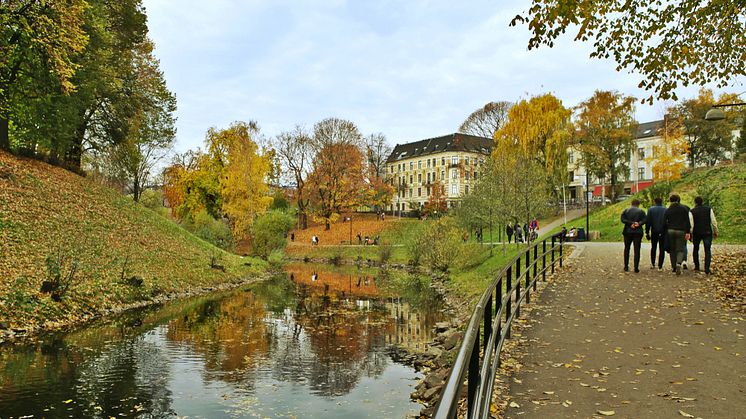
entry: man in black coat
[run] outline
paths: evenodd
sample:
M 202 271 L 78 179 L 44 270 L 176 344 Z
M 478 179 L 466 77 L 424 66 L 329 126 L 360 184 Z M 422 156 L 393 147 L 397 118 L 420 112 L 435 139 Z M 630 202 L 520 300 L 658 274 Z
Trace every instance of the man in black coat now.
M 669 199 L 670 203 L 664 214 L 664 222 L 671 255 L 672 264 L 677 275 L 680 275 L 682 270 L 682 263 L 684 260 L 684 252 L 686 241 L 690 239 L 691 227 L 693 223 L 689 209 L 680 203 L 680 198 L 677 194 L 672 194 Z
M 665 257 L 665 249 L 664 251 L 665 238 L 664 217 L 666 209 L 662 204 L 662 198 L 654 198 L 655 205 L 648 208 L 645 229 L 647 238 L 651 243 L 651 250 L 650 254 L 651 264 L 651 269 L 656 268 L 656 253 L 658 258 L 657 267 L 661 271 Z
M 704 246 L 704 272 L 710 275 L 711 253 L 711 246 L 713 238 L 717 238 L 718 234 L 718 227 L 714 212 L 709 206 L 703 205 L 703 197 L 695 197 L 695 206 L 691 211 L 693 222 L 692 232 L 693 250 L 694 270 L 698 271 L 700 266 L 699 261 L 699 247 L 701 242 Z
M 629 271 L 629 265 L 630 247 L 634 245 L 634 272 L 639 272 L 639 268 L 641 241 L 643 236 L 643 226 L 646 222 L 646 215 L 644 211 L 639 208 L 640 200 L 634 199 L 631 203 L 631 207 L 624 210 L 621 215 L 621 221 L 624 225 L 623 233 L 624 241 L 624 272 Z

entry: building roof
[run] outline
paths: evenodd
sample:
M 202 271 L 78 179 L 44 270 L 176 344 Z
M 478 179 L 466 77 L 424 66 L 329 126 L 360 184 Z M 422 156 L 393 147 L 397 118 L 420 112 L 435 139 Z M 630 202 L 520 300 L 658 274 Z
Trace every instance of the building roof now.
M 424 156 L 443 152 L 462 151 L 478 153 L 488 155 L 493 147 L 493 140 L 488 138 L 459 133 L 455 133 L 447 135 L 404 144 L 397 144 L 388 158 L 387 163 L 393 162 L 418 156 Z
M 638 124 L 635 137 L 637 139 L 641 139 L 645 138 L 652 137 L 659 135 L 661 131 L 664 127 L 664 120 L 657 120 Z

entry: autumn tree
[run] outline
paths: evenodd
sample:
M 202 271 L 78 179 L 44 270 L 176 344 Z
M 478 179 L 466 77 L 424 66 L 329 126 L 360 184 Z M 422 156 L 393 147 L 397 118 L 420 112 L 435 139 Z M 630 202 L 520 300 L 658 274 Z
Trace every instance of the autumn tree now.
M 444 186 L 438 179 L 430 186 L 431 190 L 430 195 L 424 205 L 423 212 L 429 216 L 437 214 L 445 214 L 447 210 L 447 197 Z
M 334 221 L 343 210 L 355 207 L 361 203 L 362 199 L 361 193 L 366 187 L 364 180 L 363 165 L 364 159 L 359 147 L 349 142 L 340 142 L 323 145 L 317 152 L 313 161 L 313 169 L 308 178 L 311 204 L 318 219 L 326 222 L 328 228 L 328 223 Z
M 610 182 L 611 198 L 613 202 L 616 195 L 618 182 L 624 182 L 629 171 L 629 157 L 635 146 L 634 135 L 637 125 L 634 116 L 636 98 L 616 92 L 597 90 L 592 97 L 578 105 L 577 109 L 578 113 L 576 123 L 576 140 L 575 147 L 581 152 L 583 165 L 589 172 L 602 181 L 608 178 Z
M 642 77 L 639 87 L 653 91 L 646 100 L 652 103 L 653 98 L 677 100 L 675 91 L 679 86 L 714 84 L 724 88 L 733 77 L 746 75 L 746 58 L 742 47 L 746 42 L 746 7 L 743 0 L 731 1 L 714 0 L 705 2 L 685 0 L 654 2 L 636 0 L 584 1 L 532 0 L 531 6 L 512 20 L 511 25 L 526 24 L 532 33 L 528 43 L 529 50 L 544 45 L 552 47 L 557 39 L 568 30 L 576 31 L 574 40 L 593 43 L 592 58 L 613 59 L 617 62 L 617 70 L 627 69 L 639 73 Z
M 280 133 L 275 139 L 274 144 L 274 148 L 281 165 L 284 169 L 283 171 L 295 188 L 294 196 L 298 210 L 299 223 L 302 229 L 308 228 L 308 215 L 309 197 L 306 191 L 307 178 L 310 171 L 314 154 L 314 143 L 312 137 L 301 126 L 296 126 L 294 130 Z
M 731 150 L 733 146 L 733 130 L 737 127 L 732 123 L 734 115 L 728 110 L 730 118 L 716 123 L 704 119 L 707 112 L 715 103 L 731 103 L 735 101 L 734 95 L 723 95 L 716 102 L 712 91 L 708 89 L 700 89 L 698 96 L 680 103 L 669 110 L 671 119 L 676 120 L 678 124 L 681 124 L 684 131 L 684 138 L 688 143 L 688 158 L 690 167 L 704 164 L 711 166 L 724 158 L 727 151 Z
M 508 115 L 508 121 L 495 135 L 495 142 L 507 150 L 515 148 L 522 156 L 537 163 L 544 168 L 550 182 L 547 186 L 553 191 L 555 185 L 560 185 L 566 173 L 566 146 L 572 132 L 571 111 L 563 106 L 560 100 L 551 94 L 546 94 L 522 100 L 511 108 Z M 493 156 L 497 159 L 503 158 L 499 155 Z
M 335 144 L 352 145 L 356 147 L 360 147 L 362 142 L 363 137 L 356 125 L 352 122 L 347 120 L 336 118 L 327 118 L 315 124 L 313 130 L 313 141 L 317 151 L 322 149 L 327 146 Z
M 669 183 L 680 178 L 684 169 L 689 146 L 684 134 L 685 127 L 683 125 L 681 120 L 664 116 L 664 124 L 659 133 L 663 140 L 653 146 L 653 154 L 646 160 L 652 164 L 653 178 L 656 182 L 662 182 Z
M 374 178 L 384 178 L 386 161 L 391 153 L 392 149 L 383 133 L 374 133 L 364 138 L 366 154 L 366 160 L 368 165 L 369 177 Z
M 508 113 L 512 105 L 510 102 L 502 101 L 497 102 L 490 102 L 471 113 L 461 125 L 458 131 L 466 134 L 488 138 L 494 138 L 495 134 L 508 120 Z
M 222 202 L 221 209 L 230 221 L 235 238 L 241 238 L 247 234 L 256 216 L 265 212 L 273 200 L 268 194 L 269 190 L 267 179 L 270 169 L 270 157 L 263 151 L 251 137 L 258 134 L 258 128 L 255 123 L 235 122 L 229 128 L 223 129 L 212 128 L 208 130 L 206 142 L 208 159 L 206 163 L 206 169 L 218 173 L 220 192 Z
M 86 0 L 59 0 L 39 1 L 8 0 L 0 2 L 0 149 L 10 150 L 9 128 L 11 120 L 22 115 L 26 107 L 25 101 L 40 94 L 45 95 L 54 88 L 64 94 L 68 94 L 76 89 L 72 79 L 79 66 L 75 61 L 75 57 L 85 48 L 88 38 L 83 27 L 87 4 Z

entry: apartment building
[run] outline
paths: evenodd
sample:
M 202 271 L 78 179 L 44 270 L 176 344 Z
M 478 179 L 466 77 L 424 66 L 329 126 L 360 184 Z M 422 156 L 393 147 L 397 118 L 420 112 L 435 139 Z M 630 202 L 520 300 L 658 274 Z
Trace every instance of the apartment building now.
M 493 139 L 457 133 L 404 144 L 396 144 L 386 163 L 386 179 L 397 190 L 387 211 L 409 211 L 423 207 L 433 192 L 433 185 L 438 182 L 443 185 L 449 209 L 456 206 L 463 196 L 469 193 L 480 174 L 481 170 L 493 147 Z

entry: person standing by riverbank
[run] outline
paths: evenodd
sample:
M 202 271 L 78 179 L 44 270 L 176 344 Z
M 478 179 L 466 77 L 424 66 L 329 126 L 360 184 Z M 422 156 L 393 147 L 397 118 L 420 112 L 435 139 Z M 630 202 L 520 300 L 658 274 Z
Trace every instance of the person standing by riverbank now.
M 688 209 L 680 204 L 680 197 L 676 194 L 672 194 L 669 199 L 670 203 L 664 214 L 664 223 L 666 227 L 666 232 L 669 245 L 673 269 L 676 274 L 680 276 L 682 269 L 682 263 L 684 259 L 684 249 L 686 242 L 690 237 L 692 222 L 691 214 Z
M 662 204 L 662 199 L 658 197 L 654 199 L 654 205 L 647 209 L 647 221 L 645 227 L 646 237 L 651 243 L 650 259 L 651 261 L 651 269 L 656 269 L 656 254 L 658 259 L 657 264 L 658 270 L 662 270 L 665 257 L 665 232 L 664 217 L 666 209 Z
M 699 261 L 699 247 L 702 242 L 704 249 L 704 272 L 710 275 L 711 255 L 711 246 L 713 238 L 717 238 L 719 233 L 717 223 L 714 212 L 710 207 L 703 204 L 703 198 L 699 196 L 695 198 L 695 206 L 691 211 L 693 222 L 692 233 L 694 270 L 698 271 L 700 266 Z
M 641 243 L 643 233 L 643 226 L 646 222 L 646 215 L 644 211 L 639 208 L 640 200 L 633 199 L 630 207 L 624 210 L 621 214 L 621 221 L 624 225 L 623 231 L 624 243 L 624 272 L 629 271 L 629 265 L 630 247 L 634 246 L 634 272 L 639 273 L 639 267 Z

